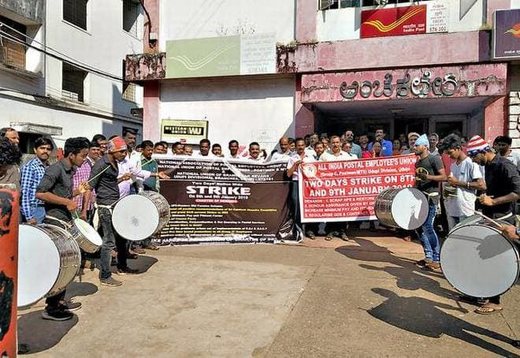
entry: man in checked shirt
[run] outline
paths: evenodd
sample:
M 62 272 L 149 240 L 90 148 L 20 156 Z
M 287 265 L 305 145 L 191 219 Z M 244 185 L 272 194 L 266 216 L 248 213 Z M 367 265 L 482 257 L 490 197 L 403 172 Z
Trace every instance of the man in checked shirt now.
M 43 201 L 36 198 L 36 189 L 44 175 L 46 169 L 48 165 L 48 160 L 52 151 L 55 148 L 52 142 L 49 138 L 41 137 L 36 139 L 33 146 L 36 157 L 22 166 L 21 171 L 21 191 L 22 195 L 21 200 L 21 210 L 24 221 L 33 225 L 42 223 L 45 216 L 45 209 Z

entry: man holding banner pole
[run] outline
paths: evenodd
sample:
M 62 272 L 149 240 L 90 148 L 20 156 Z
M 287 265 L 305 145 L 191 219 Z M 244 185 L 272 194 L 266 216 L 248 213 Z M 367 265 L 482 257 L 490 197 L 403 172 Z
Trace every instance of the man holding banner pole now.
M 342 145 L 341 140 L 339 136 L 333 135 L 335 136 L 331 136 L 330 141 L 331 150 L 325 152 L 321 155 L 320 160 L 325 162 L 330 161 L 342 161 L 355 160 L 354 156 L 351 156 L 347 153 L 341 150 Z M 325 240 L 330 241 L 334 236 L 338 236 L 345 241 L 350 241 L 346 233 L 346 222 L 333 222 L 327 224 L 327 234 Z
M 299 241 L 301 225 L 301 221 L 299 203 L 299 187 L 298 183 L 299 179 L 299 166 L 304 162 L 306 158 L 313 159 L 305 154 L 306 144 L 304 138 L 295 138 L 296 153 L 291 156 L 287 164 L 287 176 L 292 178 L 290 190 L 290 195 L 291 205 L 294 223 L 293 236 Z

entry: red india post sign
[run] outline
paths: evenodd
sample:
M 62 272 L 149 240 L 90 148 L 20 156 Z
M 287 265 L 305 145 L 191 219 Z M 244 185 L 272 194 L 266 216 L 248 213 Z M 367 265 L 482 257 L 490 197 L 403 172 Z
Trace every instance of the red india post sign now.
M 362 11 L 361 18 L 361 38 L 392 36 L 422 34 L 426 33 L 427 15 L 427 5 L 418 5 L 416 6 L 400 7 L 370 10 Z
M 374 209 L 374 204 L 377 194 L 388 188 L 398 188 L 413 187 L 415 182 L 415 164 L 418 157 L 411 155 L 332 162 L 316 162 L 304 163 L 300 168 L 300 174 L 299 189 L 301 218 L 302 222 L 322 222 L 345 221 L 376 220 Z

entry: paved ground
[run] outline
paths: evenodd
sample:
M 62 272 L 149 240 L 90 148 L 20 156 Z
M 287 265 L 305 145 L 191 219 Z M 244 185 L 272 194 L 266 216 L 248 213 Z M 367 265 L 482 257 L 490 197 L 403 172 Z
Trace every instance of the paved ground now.
M 139 275 L 122 277 L 124 285 L 118 288 L 98 287 L 97 272 L 88 270 L 69 290 L 84 306 L 73 320 L 62 323 L 44 321 L 40 318 L 42 303 L 21 313 L 19 320 L 19 341 L 28 345 L 34 357 L 285 357 L 354 357 L 518 356 L 520 351 L 509 344 L 509 340 L 520 334 L 520 287 L 516 286 L 503 297 L 505 311 L 492 316 L 480 316 L 473 313 L 474 306 L 456 301 L 456 294 L 441 275 L 416 268 L 413 261 L 422 257 L 420 246 L 391 237 L 362 237 L 369 232 L 362 232 L 351 242 L 317 240 L 305 242 L 305 246 L 273 245 L 235 245 L 166 247 L 129 263 L 143 272 Z

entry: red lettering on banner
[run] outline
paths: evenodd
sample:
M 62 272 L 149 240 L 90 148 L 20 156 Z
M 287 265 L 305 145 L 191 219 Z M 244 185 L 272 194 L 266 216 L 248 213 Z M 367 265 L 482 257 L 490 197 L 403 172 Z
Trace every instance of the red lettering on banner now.
M 417 158 L 414 154 L 403 156 L 367 159 L 361 159 L 352 161 L 307 163 L 303 167 L 300 178 L 300 208 L 302 222 L 341 221 L 375 220 L 374 203 L 378 194 L 388 188 L 398 188 L 413 187 L 415 183 L 415 165 Z M 305 166 L 314 166 L 316 170 L 306 170 Z

